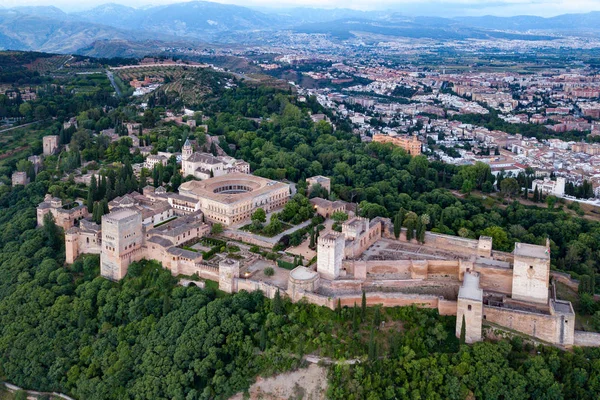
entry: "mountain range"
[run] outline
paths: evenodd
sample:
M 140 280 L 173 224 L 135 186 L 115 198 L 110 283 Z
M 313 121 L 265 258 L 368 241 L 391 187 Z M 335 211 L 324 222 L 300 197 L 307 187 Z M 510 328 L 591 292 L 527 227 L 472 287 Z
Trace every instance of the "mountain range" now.
M 266 10 L 202 1 L 194 1 L 138 9 L 112 3 L 101 5 L 85 11 L 68 13 L 52 6 L 0 8 L 0 49 L 33 50 L 68 53 L 89 46 L 100 40 L 220 42 L 230 41 L 238 35 L 269 31 L 284 31 L 328 34 L 340 40 L 352 38 L 355 32 L 416 38 L 453 39 L 488 38 L 523 39 L 529 40 L 552 39 L 555 34 L 600 34 L 597 22 L 600 12 L 581 14 L 567 14 L 549 18 L 531 16 L 501 17 L 492 16 L 443 18 L 439 17 L 409 17 L 395 12 L 379 11 L 361 11 L 346 9 L 293 8 L 288 9 Z

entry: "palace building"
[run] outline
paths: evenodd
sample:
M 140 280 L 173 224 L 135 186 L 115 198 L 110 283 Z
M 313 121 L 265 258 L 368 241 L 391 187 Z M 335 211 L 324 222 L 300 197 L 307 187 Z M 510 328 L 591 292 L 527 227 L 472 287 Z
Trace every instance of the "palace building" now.
M 233 173 L 201 181 L 189 181 L 182 184 L 179 188 L 179 194 L 187 198 L 192 198 L 198 201 L 200 210 L 205 214 L 207 221 L 223 224 L 227 226 L 250 220 L 252 213 L 259 208 L 264 209 L 267 213 L 284 206 L 290 198 L 290 185 L 288 184 L 242 173 Z
M 411 156 L 420 155 L 422 151 L 421 148 L 421 142 L 419 141 L 417 136 L 399 135 L 394 136 L 390 135 L 378 134 L 373 135 L 373 142 L 386 143 L 391 143 L 406 150 Z

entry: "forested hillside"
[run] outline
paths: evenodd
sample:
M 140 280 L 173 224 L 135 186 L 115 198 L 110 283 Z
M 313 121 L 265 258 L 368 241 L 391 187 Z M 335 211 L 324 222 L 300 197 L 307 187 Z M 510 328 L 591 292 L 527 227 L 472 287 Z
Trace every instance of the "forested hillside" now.
M 454 334 L 454 318 L 438 316 L 436 311 L 411 308 L 365 309 L 358 305 L 333 311 L 317 306 L 264 298 L 260 292 L 223 295 L 214 290 L 175 286 L 173 277 L 153 261 L 131 265 L 126 279 L 120 283 L 112 283 L 98 276 L 98 256 L 89 256 L 68 267 L 62 267 L 64 251 L 60 233 L 53 224 L 36 230 L 34 205 L 46 191 L 48 182 L 40 181 L 22 189 L 2 193 L 0 217 L 0 377 L 23 387 L 66 392 L 80 399 L 221 399 L 246 389 L 258 374 L 268 375 L 300 366 L 303 354 L 314 353 L 338 359 L 362 358 L 361 364 L 331 366 L 328 397 L 338 399 L 401 398 L 464 399 L 471 393 L 482 399 L 591 399 L 600 391 L 600 349 L 590 349 L 565 352 L 549 347 L 533 348 L 519 340 L 479 343 L 473 346 L 460 345 Z

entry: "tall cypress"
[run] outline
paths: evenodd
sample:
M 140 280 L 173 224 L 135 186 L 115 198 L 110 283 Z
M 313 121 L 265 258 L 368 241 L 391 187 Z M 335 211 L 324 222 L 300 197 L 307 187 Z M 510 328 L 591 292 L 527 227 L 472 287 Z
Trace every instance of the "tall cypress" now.
M 366 316 L 366 305 L 367 307 L 366 298 L 366 294 L 364 290 L 362 292 L 362 296 L 361 313 L 361 317 L 362 321 L 364 321 Z

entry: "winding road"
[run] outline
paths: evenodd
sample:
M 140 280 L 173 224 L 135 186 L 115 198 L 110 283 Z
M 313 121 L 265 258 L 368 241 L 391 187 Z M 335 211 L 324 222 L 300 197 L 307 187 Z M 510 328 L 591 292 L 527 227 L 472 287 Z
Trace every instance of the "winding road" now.
M 114 75 L 111 71 L 107 70 L 106 69 L 106 73 L 109 80 L 115 91 L 116 92 L 118 97 L 122 97 L 122 93 L 119 88 L 114 79 Z

